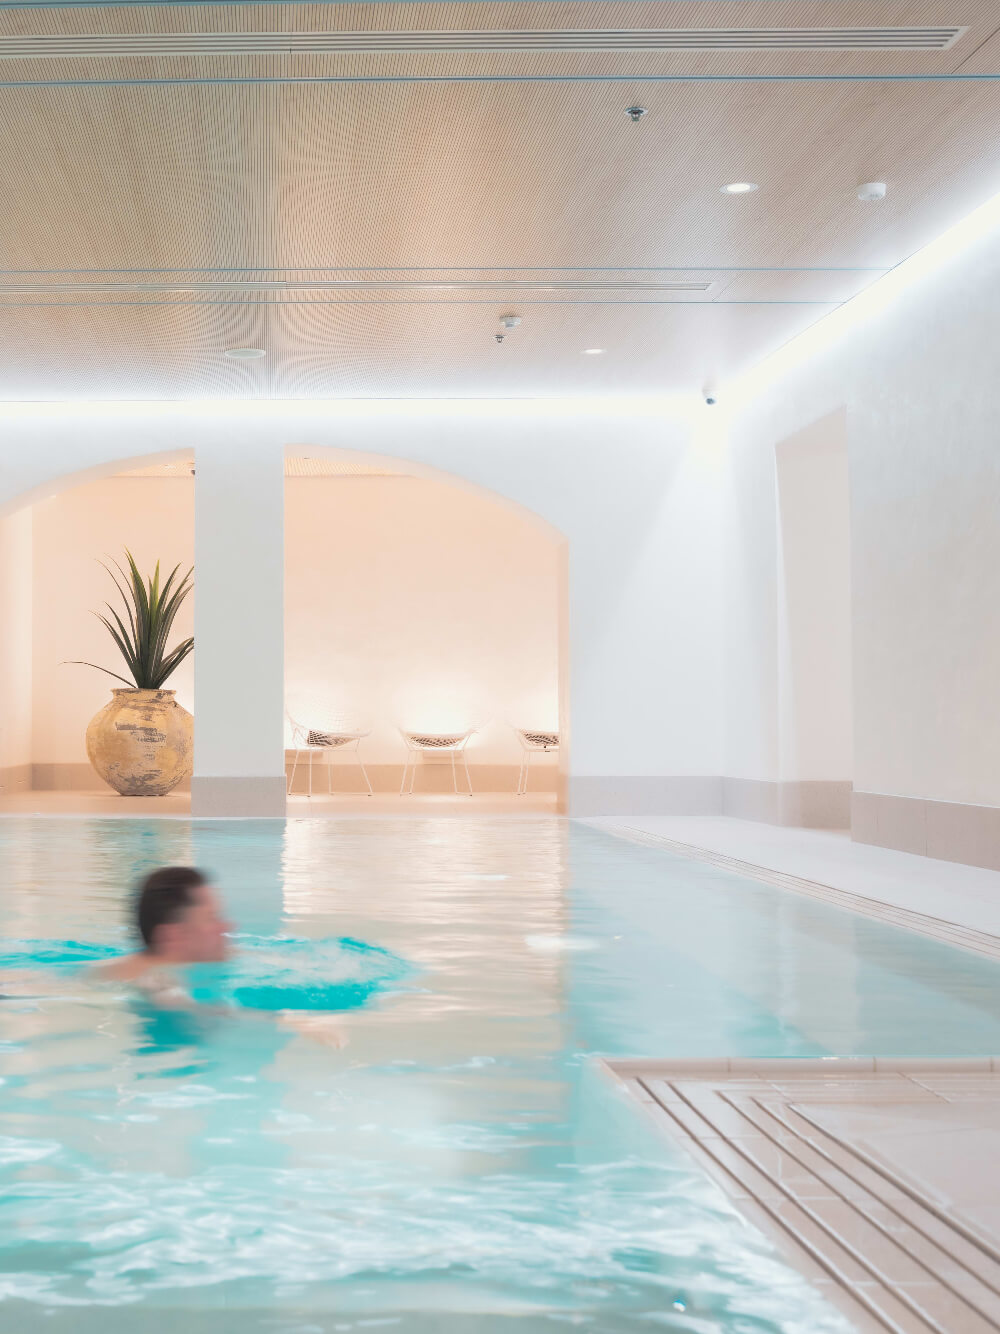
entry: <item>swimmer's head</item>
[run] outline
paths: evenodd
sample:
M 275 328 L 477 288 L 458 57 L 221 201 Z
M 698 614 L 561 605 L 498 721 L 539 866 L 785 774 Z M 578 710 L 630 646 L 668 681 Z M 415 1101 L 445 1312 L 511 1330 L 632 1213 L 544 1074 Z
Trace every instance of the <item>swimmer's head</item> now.
M 227 933 L 232 927 L 224 917 L 218 895 L 204 874 L 191 867 L 164 867 L 152 872 L 140 885 L 136 904 L 137 924 L 147 952 L 174 963 L 218 962 L 226 958 L 228 953 Z

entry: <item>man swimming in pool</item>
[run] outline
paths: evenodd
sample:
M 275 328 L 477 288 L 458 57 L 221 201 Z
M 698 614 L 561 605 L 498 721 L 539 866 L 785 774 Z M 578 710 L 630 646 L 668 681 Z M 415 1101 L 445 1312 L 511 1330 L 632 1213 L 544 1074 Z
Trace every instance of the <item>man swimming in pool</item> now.
M 148 994 L 160 1004 L 182 1005 L 191 1003 L 175 972 L 176 968 L 195 963 L 223 962 L 229 955 L 228 933 L 234 929 L 224 916 L 218 893 L 203 873 L 191 867 L 164 867 L 151 872 L 140 884 L 136 900 L 136 922 L 144 947 L 141 951 L 99 966 L 97 972 L 103 979 L 125 982 Z
M 346 1035 L 330 1015 L 279 1011 L 258 1014 L 237 1008 L 206 1007 L 196 1004 L 176 970 L 190 964 L 223 962 L 231 955 L 228 937 L 234 926 L 225 918 L 219 894 L 205 874 L 191 867 L 162 867 L 148 874 L 139 887 L 135 903 L 136 921 L 144 948 L 136 953 L 95 967 L 95 975 L 102 980 L 122 982 L 137 989 L 163 1008 L 209 1010 L 272 1022 L 331 1047 L 346 1046 Z

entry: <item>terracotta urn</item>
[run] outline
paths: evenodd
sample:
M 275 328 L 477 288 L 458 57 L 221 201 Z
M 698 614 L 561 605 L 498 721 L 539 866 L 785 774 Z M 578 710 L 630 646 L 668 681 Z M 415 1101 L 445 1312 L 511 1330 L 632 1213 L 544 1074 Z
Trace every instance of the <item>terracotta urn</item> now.
M 86 736 L 88 758 L 99 776 L 119 793 L 126 796 L 163 796 L 192 772 L 193 752 L 193 716 L 175 701 L 175 690 L 115 688 L 112 700 L 90 721 Z

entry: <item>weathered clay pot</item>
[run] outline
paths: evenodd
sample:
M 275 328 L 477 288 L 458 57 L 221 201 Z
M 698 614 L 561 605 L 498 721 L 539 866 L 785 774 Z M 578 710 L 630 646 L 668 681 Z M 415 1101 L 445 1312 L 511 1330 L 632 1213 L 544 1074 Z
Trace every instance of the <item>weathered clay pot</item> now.
M 113 700 L 90 721 L 86 736 L 88 758 L 100 777 L 123 796 L 163 796 L 191 773 L 193 753 L 193 716 L 174 701 L 175 691 L 126 688 L 113 689 Z

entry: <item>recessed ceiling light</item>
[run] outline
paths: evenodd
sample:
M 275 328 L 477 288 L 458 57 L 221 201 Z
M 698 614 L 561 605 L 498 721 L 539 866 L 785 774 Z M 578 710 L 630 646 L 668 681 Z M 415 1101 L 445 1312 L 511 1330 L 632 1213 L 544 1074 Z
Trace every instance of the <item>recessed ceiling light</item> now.
M 861 184 L 858 188 L 857 195 L 858 199 L 864 201 L 877 201 L 885 198 L 887 191 L 887 184 L 884 182 L 869 182 Z
M 600 348 L 588 348 L 583 350 L 583 355 L 599 355 L 604 353 L 604 349 Z
M 732 195 L 737 195 L 751 193 L 757 191 L 759 188 L 758 184 L 750 182 L 735 182 L 726 185 L 720 188 L 720 192 Z
M 249 360 L 262 358 L 266 356 L 266 350 L 255 348 L 234 348 L 225 351 L 225 356 L 231 359 L 240 360 Z

